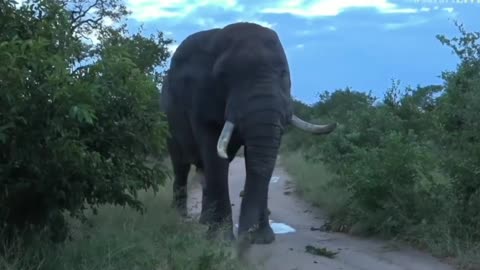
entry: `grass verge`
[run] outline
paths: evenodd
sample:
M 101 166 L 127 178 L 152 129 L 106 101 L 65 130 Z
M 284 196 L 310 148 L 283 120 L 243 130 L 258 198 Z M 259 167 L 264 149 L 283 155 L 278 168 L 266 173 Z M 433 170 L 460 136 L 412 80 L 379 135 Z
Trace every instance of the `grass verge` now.
M 307 201 L 327 212 L 328 216 L 337 216 L 344 211 L 344 207 L 348 198 L 348 194 L 344 191 L 335 186 L 330 185 L 334 176 L 330 173 L 328 171 L 322 163 L 312 164 L 314 163 L 308 163 L 300 152 L 293 152 L 282 156 L 281 163 L 288 173 L 292 176 L 295 181 L 296 192 L 300 195 Z
M 35 245 L 24 247 L 19 241 L 15 246 L 3 247 L 0 257 L 0 269 L 9 270 L 100 270 L 132 270 L 137 269 L 146 270 L 150 269 L 161 270 L 171 269 L 180 270 L 186 269 L 190 270 L 230 270 L 243 269 L 240 261 L 235 258 L 233 248 L 227 243 L 207 241 L 204 237 L 204 228 L 196 223 L 183 220 L 169 207 L 171 198 L 171 183 L 155 195 L 151 192 L 142 192 L 142 199 L 148 210 L 143 215 L 130 209 L 109 205 L 102 207 L 96 216 L 91 215 L 91 225 L 75 223 L 73 228 L 74 232 L 73 240 L 60 245 L 54 245 L 39 240 Z

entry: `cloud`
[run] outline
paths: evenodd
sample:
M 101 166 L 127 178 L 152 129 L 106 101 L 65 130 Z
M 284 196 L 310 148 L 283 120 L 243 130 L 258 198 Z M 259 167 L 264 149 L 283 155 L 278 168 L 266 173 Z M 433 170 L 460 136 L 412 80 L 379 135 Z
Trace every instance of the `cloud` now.
M 265 21 L 253 20 L 249 22 L 251 22 L 256 23 L 265 27 L 273 29 L 278 24 L 274 23 L 272 23 Z
M 329 26 L 325 28 L 329 31 L 335 31 L 338 29 L 334 26 Z
M 166 46 L 168 47 L 167 48 L 169 52 L 173 55 L 173 54 L 176 50 L 178 48 L 179 44 L 170 44 Z
M 248 22 L 255 23 L 268 28 L 274 29 L 277 24 L 275 23 L 271 23 L 267 21 L 262 20 L 250 19 L 238 19 L 234 21 L 237 22 Z
M 296 35 L 301 36 L 309 36 L 313 35 L 318 31 L 308 30 L 299 30 L 295 32 Z
M 323 27 L 315 28 L 315 30 L 310 29 L 306 29 L 300 30 L 295 31 L 295 35 L 304 37 L 316 35 L 323 32 L 332 32 L 337 31 L 337 27 L 332 25 L 328 25 Z
M 329 0 L 309 1 L 309 2 L 302 0 L 281 0 L 273 7 L 266 7 L 261 10 L 262 13 L 273 14 L 289 14 L 297 16 L 310 18 L 315 17 L 337 16 L 348 9 L 355 8 L 373 8 L 382 13 L 388 14 L 399 13 L 404 13 L 408 14 L 412 13 L 416 13 L 420 10 L 413 8 L 402 8 L 395 4 L 387 0 Z
M 239 22 L 249 22 L 258 24 L 268 28 L 274 29 L 277 24 L 276 23 L 272 23 L 264 20 L 259 20 L 252 18 L 240 18 L 229 20 L 216 20 L 212 18 L 204 18 L 200 17 L 195 20 L 194 23 L 195 24 L 202 27 L 203 28 L 222 28 L 227 25 L 232 23 Z
M 396 30 L 408 27 L 420 25 L 428 22 L 428 20 L 424 18 L 414 18 L 416 19 L 411 19 L 404 22 L 398 23 L 388 23 L 384 25 L 384 28 L 388 30 Z
M 447 13 L 452 13 L 454 10 L 454 8 L 450 7 L 445 7 L 447 8 L 442 8 L 442 10 L 449 12 Z
M 224 23 L 222 22 L 220 22 L 210 17 L 211 18 L 206 18 L 200 17 L 194 20 L 194 24 L 198 25 L 205 28 L 218 28 L 222 27 Z
M 419 15 L 415 15 L 408 17 L 404 22 L 388 23 L 383 25 L 384 29 L 391 30 L 396 30 L 408 27 L 417 26 L 423 24 L 428 23 L 430 18 L 428 19 L 424 17 L 418 17 L 421 15 L 417 14 Z M 455 12 L 454 8 L 450 7 L 438 8 L 440 7 L 436 6 L 432 9 L 427 7 L 423 7 L 418 10 L 421 12 L 429 12 L 433 10 L 437 12 L 443 12 L 443 14 L 447 13 L 455 16 Z
M 303 44 L 298 44 L 294 47 L 297 49 L 304 49 L 305 45 Z
M 199 8 L 208 7 L 212 7 L 223 8 L 224 10 L 241 11 L 245 8 L 235 0 L 201 0 L 197 1 L 191 0 L 127 0 L 127 6 L 132 12 L 132 17 L 139 21 L 146 21 L 161 18 L 183 18 L 190 15 Z

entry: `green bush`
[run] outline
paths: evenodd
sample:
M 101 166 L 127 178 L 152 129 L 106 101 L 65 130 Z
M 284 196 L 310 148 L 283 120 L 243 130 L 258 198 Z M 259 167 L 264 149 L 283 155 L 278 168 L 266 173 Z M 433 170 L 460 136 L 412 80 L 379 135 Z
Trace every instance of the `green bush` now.
M 418 204 L 431 188 L 436 188 L 430 173 L 435 168 L 435 161 L 428 144 L 423 144 L 414 130 L 408 128 L 409 122 L 398 115 L 391 105 L 387 105 L 396 87 L 393 87 L 387 94 L 381 105 L 360 106 L 351 110 L 345 111 L 345 121 L 336 132 L 328 136 L 324 143 L 315 145 L 308 153 L 307 157 L 314 161 L 322 161 L 336 177 L 332 184 L 339 186 L 348 191 L 350 195 L 347 206 L 350 210 L 348 217 L 341 217 L 351 226 L 360 222 L 367 231 L 393 234 L 404 233 L 410 226 L 419 224 L 434 212 L 422 211 L 418 208 L 426 206 Z
M 13 0 L 0 2 L 0 24 L 4 28 L 0 32 L 0 134 L 0 221 L 6 234 L 10 235 L 15 231 L 44 229 L 51 232 L 51 237 L 58 240 L 64 239 L 68 228 L 64 216 L 65 212 L 76 218 L 84 218 L 83 210 L 89 207 L 95 210 L 97 206 L 107 203 L 126 205 L 141 210 L 142 206 L 136 195 L 139 189 L 157 188 L 165 178 L 165 170 L 157 160 L 147 162 L 147 157 L 163 155 L 166 132 L 166 123 L 159 108 L 159 93 L 157 85 L 160 81 L 160 75 L 154 68 L 162 65 L 168 56 L 166 46 L 170 41 L 163 38 L 161 34 L 147 38 L 139 34 L 129 35 L 123 26 L 103 26 L 102 21 L 108 18 L 117 23 L 126 14 L 125 7 L 118 0 L 96 1 L 90 6 L 84 1 L 55 1 L 51 0 L 29 1 L 17 9 Z M 84 37 L 96 33 L 100 43 L 91 45 L 84 41 Z
M 480 208 L 480 120 L 480 32 L 467 33 L 462 24 L 457 24 L 462 37 L 449 39 L 443 36 L 438 36 L 439 40 L 444 44 L 449 46 L 457 55 L 461 61 L 456 71 L 442 74 L 445 81 L 445 91 L 438 108 L 440 125 L 439 136 L 439 142 L 442 146 L 443 154 L 442 163 L 446 171 L 452 180 L 452 188 L 456 198 L 452 203 L 456 205 L 457 214 L 460 226 L 456 226 L 455 231 L 462 234 L 466 237 L 472 237 L 480 240 L 480 218 L 477 213 Z

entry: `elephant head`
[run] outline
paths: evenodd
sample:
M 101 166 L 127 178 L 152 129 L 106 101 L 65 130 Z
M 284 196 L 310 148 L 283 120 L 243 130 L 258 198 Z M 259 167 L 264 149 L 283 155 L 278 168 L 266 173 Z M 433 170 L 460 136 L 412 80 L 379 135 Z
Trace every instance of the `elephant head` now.
M 266 217 L 269 182 L 274 168 L 284 128 L 289 124 L 307 132 L 315 134 L 328 134 L 336 128 L 336 124 L 317 125 L 307 122 L 294 115 L 291 94 L 290 73 L 286 56 L 278 36 L 273 30 L 254 24 L 247 23 L 231 24 L 223 29 L 217 34 L 214 40 L 217 61 L 213 64 L 213 72 L 220 89 L 225 89 L 225 122 L 217 143 L 217 154 L 223 158 L 228 158 L 227 150 L 232 134 L 236 131 L 240 136 L 245 147 L 246 173 L 245 194 L 242 201 L 239 228 L 239 235 L 248 231 L 256 225 L 271 230 L 268 224 L 268 217 Z M 274 241 L 270 239 L 263 242 Z

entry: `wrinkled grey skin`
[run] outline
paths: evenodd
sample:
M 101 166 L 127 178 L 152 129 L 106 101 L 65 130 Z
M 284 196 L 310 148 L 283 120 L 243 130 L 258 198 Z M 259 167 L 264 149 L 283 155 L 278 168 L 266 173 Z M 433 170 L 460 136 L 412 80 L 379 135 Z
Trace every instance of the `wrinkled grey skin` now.
M 170 67 L 162 89 L 162 106 L 166 113 L 171 135 L 167 141 L 174 172 L 174 204 L 182 214 L 186 214 L 186 190 L 187 178 L 191 164 L 195 165 L 204 175 L 202 210 L 200 222 L 209 224 L 212 232 L 220 225 L 226 225 L 232 230 L 232 215 L 228 187 L 228 166 L 241 146 L 245 146 L 246 177 L 239 221 L 238 235 L 252 243 L 272 243 L 275 237 L 268 221 L 268 186 L 275 164 L 284 128 L 290 123 L 308 132 L 319 134 L 327 134 L 335 129 L 336 124 L 317 126 L 304 122 L 293 116 L 290 90 L 291 86 L 288 62 L 279 38 L 273 30 L 251 23 L 235 23 L 220 29 L 213 29 L 192 34 L 181 43 L 172 57 Z M 233 232 L 227 236 L 233 238 Z

